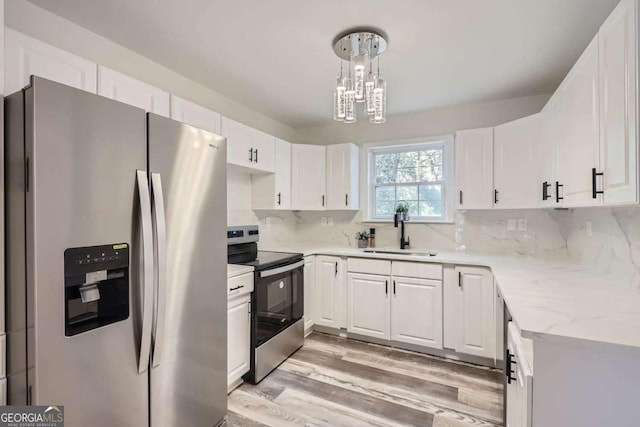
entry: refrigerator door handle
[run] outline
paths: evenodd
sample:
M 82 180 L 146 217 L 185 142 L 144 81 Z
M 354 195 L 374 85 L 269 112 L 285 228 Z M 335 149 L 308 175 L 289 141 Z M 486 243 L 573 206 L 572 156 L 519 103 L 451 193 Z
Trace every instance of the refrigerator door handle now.
M 149 188 L 146 171 L 137 170 L 137 183 L 141 217 L 142 239 L 143 265 L 142 267 L 143 279 L 142 287 L 143 291 L 142 302 L 142 327 L 138 371 L 141 374 L 145 372 L 149 365 L 149 360 L 151 341 L 151 335 L 153 308 L 153 271 L 154 265 L 153 252 L 153 237 Z
M 159 366 L 162 359 L 166 311 L 167 277 L 167 252 L 166 225 L 161 174 L 152 172 L 151 177 L 152 191 L 155 235 L 156 261 L 156 287 L 155 294 L 156 298 L 155 307 L 156 312 L 153 323 L 153 344 L 152 367 L 155 368 Z

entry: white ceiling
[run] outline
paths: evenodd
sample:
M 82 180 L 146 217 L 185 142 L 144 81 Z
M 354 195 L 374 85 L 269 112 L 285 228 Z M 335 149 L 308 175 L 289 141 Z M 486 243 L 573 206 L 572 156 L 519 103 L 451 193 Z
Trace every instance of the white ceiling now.
M 552 92 L 595 34 L 599 26 L 619 0 L 213 0 L 29 0 L 34 3 L 152 59 L 223 94 L 295 128 L 320 125 L 331 120 L 334 82 L 339 70 L 339 61 L 333 52 L 331 42 L 335 35 L 352 26 L 374 26 L 388 32 L 390 45 L 381 58 L 381 70 L 388 83 L 388 115 L 396 115 L 438 107 Z

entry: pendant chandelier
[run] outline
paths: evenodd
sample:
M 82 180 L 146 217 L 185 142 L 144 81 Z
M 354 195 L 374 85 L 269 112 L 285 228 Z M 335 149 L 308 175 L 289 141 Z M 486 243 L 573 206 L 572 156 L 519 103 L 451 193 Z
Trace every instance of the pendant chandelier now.
M 369 29 L 352 29 L 338 35 L 333 41 L 334 51 L 341 60 L 340 71 L 334 92 L 334 120 L 346 123 L 357 123 L 357 106 L 361 105 L 370 122 L 378 124 L 384 123 L 386 119 L 386 83 L 380 73 L 380 60 L 379 56 L 387 47 L 387 37 L 380 31 Z M 343 65 L 344 61 L 348 61 L 348 66 L 345 72 Z M 377 65 L 374 73 L 374 61 L 377 57 Z

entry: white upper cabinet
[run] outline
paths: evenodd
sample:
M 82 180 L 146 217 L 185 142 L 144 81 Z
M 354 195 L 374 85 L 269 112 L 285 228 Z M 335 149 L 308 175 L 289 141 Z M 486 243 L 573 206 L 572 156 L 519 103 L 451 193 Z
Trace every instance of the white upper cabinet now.
M 292 144 L 292 152 L 291 205 L 292 210 L 326 210 L 326 147 L 315 145 Z
M 5 94 L 11 94 L 20 90 L 29 84 L 30 76 L 34 75 L 97 94 L 97 64 L 91 62 L 43 42 L 8 28 L 4 28 L 5 34 Z
M 166 117 L 170 117 L 170 94 L 155 87 L 103 66 L 99 64 L 98 69 L 98 94 L 142 109 L 146 111 Z
M 502 209 L 535 208 L 540 205 L 539 174 L 540 122 L 540 114 L 537 114 L 494 127 L 494 164 L 495 208 Z
M 456 162 L 456 180 L 458 191 L 456 197 L 458 209 L 492 209 L 494 198 L 493 173 L 493 128 L 481 128 L 483 129 L 466 130 L 456 132 L 455 142 Z
M 220 125 L 221 118 L 220 114 L 194 103 L 171 94 L 171 118 L 181 122 L 216 134 L 220 134 L 221 123 Z
M 253 173 L 273 173 L 275 170 L 275 138 L 272 136 L 243 124 L 223 116 L 221 119 L 221 134 L 227 138 L 227 159 L 228 163 L 242 168 L 248 172 Z
M 540 207 L 562 207 L 563 184 L 560 182 L 559 169 L 560 142 L 562 138 L 560 134 L 561 129 L 558 111 L 559 101 L 560 96 L 556 92 L 545 106 L 543 110 L 540 114 L 540 156 L 538 164 L 539 165 L 540 203 Z
M 291 144 L 283 140 L 275 138 L 275 173 L 271 174 L 254 174 L 252 177 L 252 209 L 277 210 L 287 210 L 291 209 Z
M 599 111 L 598 101 L 599 97 L 598 60 L 598 41 L 596 37 L 590 44 L 561 85 L 559 112 L 561 123 L 560 157 L 561 163 L 559 167 L 564 193 L 563 206 L 568 207 L 596 205 L 601 203 L 601 196 L 593 197 L 593 170 L 599 168 Z M 601 186 L 601 179 L 597 177 L 597 186 Z
M 604 174 L 602 180 L 598 184 L 603 191 L 604 203 L 609 204 L 636 203 L 637 199 L 637 80 L 636 76 L 637 58 L 637 47 L 636 0 L 622 0 L 600 29 L 598 38 L 599 46 L 600 149 L 600 172 Z
M 354 143 L 343 144 L 330 145 L 326 147 L 327 167 L 327 171 L 326 175 L 327 181 L 327 190 L 326 210 L 359 210 L 359 149 Z

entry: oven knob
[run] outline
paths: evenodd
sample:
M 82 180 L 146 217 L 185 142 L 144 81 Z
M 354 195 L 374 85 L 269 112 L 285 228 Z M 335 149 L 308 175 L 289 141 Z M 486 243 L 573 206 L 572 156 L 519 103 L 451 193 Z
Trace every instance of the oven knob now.
M 279 284 L 279 288 L 282 289 L 284 288 L 284 283 L 282 280 Z

